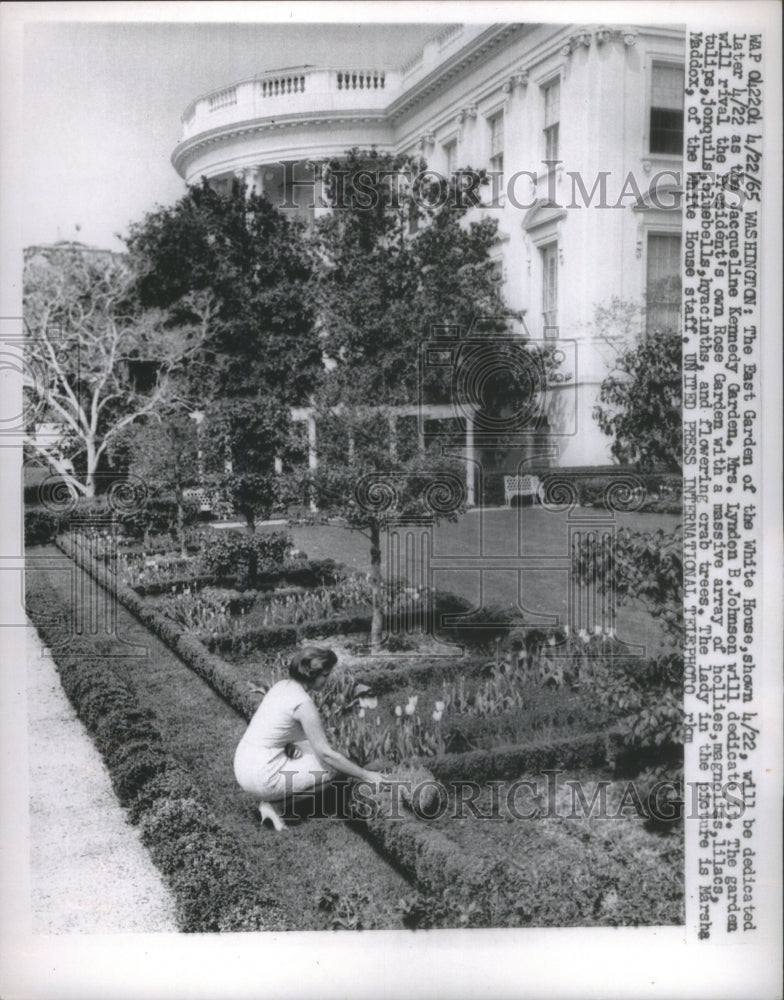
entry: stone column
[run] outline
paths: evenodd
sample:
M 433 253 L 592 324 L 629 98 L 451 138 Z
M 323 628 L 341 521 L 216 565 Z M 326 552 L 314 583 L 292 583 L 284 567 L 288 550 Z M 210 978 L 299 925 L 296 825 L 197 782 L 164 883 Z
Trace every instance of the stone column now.
M 466 498 L 467 507 L 475 507 L 475 473 L 474 462 L 475 458 L 474 435 L 474 423 L 472 417 L 466 414 Z

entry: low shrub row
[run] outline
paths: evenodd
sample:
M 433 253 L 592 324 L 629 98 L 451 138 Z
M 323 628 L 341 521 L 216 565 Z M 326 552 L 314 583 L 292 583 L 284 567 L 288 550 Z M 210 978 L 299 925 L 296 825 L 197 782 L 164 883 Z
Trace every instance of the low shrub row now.
M 410 686 L 415 688 L 428 686 L 443 681 L 450 681 L 461 675 L 468 677 L 479 675 L 488 668 L 487 656 L 474 655 L 465 657 L 455 656 L 425 656 L 408 659 L 395 659 L 373 664 L 358 664 L 350 669 L 356 680 L 368 686 L 374 694 L 381 695 Z
M 607 733 L 591 733 L 555 740 L 550 740 L 522 745 L 444 754 L 433 758 L 428 758 L 427 765 L 431 772 L 441 781 L 473 781 L 481 783 L 490 780 L 516 779 L 524 774 L 536 774 L 547 768 L 558 768 L 566 770 L 589 769 L 606 766 L 609 757 L 608 738 Z
M 645 490 L 645 497 L 640 508 L 642 512 L 670 513 L 677 514 L 681 512 L 682 478 L 676 474 L 663 472 L 641 473 L 633 469 L 619 466 L 603 466 L 588 469 L 584 467 L 571 467 L 529 470 L 546 483 L 548 476 L 556 476 L 559 480 L 568 479 L 575 488 L 578 505 L 585 507 L 604 507 L 606 503 L 606 492 L 609 486 L 621 476 L 632 475 L 642 482 Z M 485 477 L 484 502 L 485 506 L 501 506 L 505 504 L 504 475 L 516 474 L 515 469 L 504 473 L 491 473 Z M 520 497 L 516 503 L 530 503 L 529 499 Z
M 413 816 L 397 819 L 386 818 L 382 812 L 375 812 L 365 819 L 357 818 L 354 823 L 403 871 L 425 891 L 438 894 L 454 926 L 466 925 L 464 914 L 477 912 L 470 904 L 487 884 L 487 874 L 478 858 L 465 859 L 456 854 L 454 844 L 438 831 L 429 828 Z M 197 639 L 184 633 L 173 623 L 146 607 L 141 599 L 128 588 L 118 585 L 103 567 L 98 566 L 78 543 L 69 544 L 61 539 L 63 550 L 103 585 L 114 589 L 120 601 L 177 652 L 194 671 L 210 683 L 244 718 L 249 719 L 259 698 L 243 688 L 235 670 L 208 652 Z M 167 846 L 172 824 L 176 827 L 181 818 L 177 804 L 161 813 L 155 824 L 150 826 L 150 839 L 160 837 L 163 842 L 159 850 L 168 859 L 173 851 Z M 146 791 L 140 790 L 139 805 L 130 807 L 137 820 L 147 801 L 143 796 L 154 797 L 162 779 L 154 768 Z
M 370 632 L 371 618 L 365 615 L 348 615 L 307 622 L 297 625 L 245 627 L 227 635 L 204 636 L 203 640 L 205 647 L 211 651 L 217 651 L 234 655 L 244 655 L 257 651 L 267 652 L 295 646 L 303 639 L 314 639 L 360 632 Z
M 88 642 L 80 639 L 63 646 L 61 629 L 46 623 L 67 614 L 68 608 L 57 607 L 51 596 L 33 592 L 28 595 L 28 610 L 43 639 L 52 648 L 64 690 L 105 761 L 116 795 L 140 829 L 142 839 L 176 899 L 177 922 L 182 931 L 195 932 L 279 930 L 286 929 L 278 903 L 266 895 L 264 880 L 233 835 L 213 816 L 185 771 L 168 752 L 152 715 L 140 709 L 132 691 L 111 669 Z
M 80 541 L 74 536 L 58 538 L 58 544 L 63 551 L 104 586 L 115 593 L 119 601 L 145 625 L 184 660 L 191 670 L 208 683 L 244 718 L 249 719 L 257 707 L 259 697 L 240 681 L 236 669 L 220 658 L 211 654 L 198 639 L 149 605 L 133 590 L 116 581 L 113 575 L 95 561 Z
M 257 573 L 253 587 L 246 586 L 239 588 L 239 580 L 235 574 L 224 576 L 208 575 L 202 574 L 136 585 L 132 588 L 141 596 L 152 596 L 209 586 L 223 587 L 229 589 L 241 588 L 244 593 L 255 591 L 263 595 L 282 587 L 293 589 L 298 593 L 304 589 L 319 586 L 329 586 L 335 584 L 342 571 L 341 565 L 331 560 L 306 560 L 285 564 L 276 569 Z
M 607 869 L 598 881 L 585 861 L 583 844 L 574 844 L 575 861 L 588 871 L 578 907 L 572 885 L 565 880 L 561 854 L 554 855 L 549 836 L 538 837 L 539 855 L 521 868 L 499 856 L 463 850 L 435 826 L 412 814 L 392 819 L 381 810 L 352 822 L 417 885 L 408 926 L 427 926 L 427 911 L 438 926 L 475 927 L 592 923 L 667 923 L 679 920 L 677 888 L 654 907 L 633 905 L 634 872 L 618 875 L 618 863 L 602 855 L 596 861 Z M 162 867 L 173 866 L 184 887 L 194 887 L 194 891 L 180 890 L 192 915 L 205 913 L 195 873 L 205 872 L 217 884 L 225 884 L 235 871 L 241 887 L 209 916 L 210 929 L 253 929 L 256 911 L 248 901 L 242 879 L 250 878 L 235 857 L 233 868 L 223 854 L 190 868 L 190 855 L 199 855 L 213 842 L 202 832 L 205 816 L 186 796 L 157 797 L 168 785 L 168 770 L 159 765 L 156 755 L 140 757 L 145 776 L 129 806 L 134 817 L 142 819 L 143 830 Z M 432 775 L 441 782 L 513 778 L 550 767 L 573 770 L 603 766 L 608 758 L 608 735 L 592 734 L 572 739 L 429 758 L 419 763 L 418 777 Z M 222 694 L 243 717 L 249 718 L 255 706 L 232 667 L 208 653 L 194 637 L 177 633 L 177 626 L 151 617 L 137 596 L 127 588 L 117 588 L 118 598 L 152 627 L 159 624 L 161 638 L 170 643 L 189 665 Z M 115 584 L 81 552 L 76 558 L 106 586 Z M 269 927 L 275 911 L 265 902 L 259 906 Z M 104 698 L 93 705 L 99 715 L 112 701 Z M 201 929 L 196 916 L 187 916 L 187 929 Z M 621 903 L 604 903 L 614 897 L 616 887 L 624 890 Z M 542 866 L 549 866 L 545 889 L 541 884 Z M 130 734 L 119 726 L 116 733 L 121 743 Z M 162 804 L 150 813 L 148 801 Z
M 459 745 L 474 749 L 487 749 L 500 744 L 520 744 L 536 737 L 537 730 L 552 729 L 563 733 L 567 731 L 583 733 L 595 731 L 607 723 L 607 711 L 599 706 L 586 705 L 575 693 L 545 689 L 532 689 L 522 708 L 515 708 L 480 717 L 463 714 L 449 714 L 445 716 L 442 725 L 448 749 L 456 749 Z

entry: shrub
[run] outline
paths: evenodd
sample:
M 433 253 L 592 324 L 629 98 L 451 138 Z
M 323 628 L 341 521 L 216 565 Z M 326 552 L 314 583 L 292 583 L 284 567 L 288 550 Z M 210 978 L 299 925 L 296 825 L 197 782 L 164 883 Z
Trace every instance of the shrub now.
M 52 597 L 31 590 L 26 606 L 44 641 L 53 650 L 65 692 L 105 759 L 114 787 L 133 820 L 141 825 L 142 839 L 175 896 L 179 929 L 191 932 L 285 929 L 278 903 L 264 894 L 264 877 L 245 855 L 236 838 L 213 816 L 201 796 L 166 749 L 150 715 L 139 710 L 133 692 L 97 657 L 78 652 L 58 652 L 58 627 L 51 624 Z
M 62 516 L 51 511 L 44 507 L 26 507 L 24 513 L 24 537 L 25 545 L 30 546 L 51 543 L 63 529 L 64 523 Z
M 491 648 L 497 641 L 508 636 L 512 624 L 519 615 L 514 609 L 494 605 L 484 608 L 481 615 L 481 626 L 468 624 L 448 624 L 448 618 L 466 616 L 474 608 L 471 602 L 450 592 L 435 591 L 431 597 L 435 636 L 442 641 L 462 646 L 470 651 Z
M 625 747 L 635 749 L 683 743 L 683 660 L 681 655 L 674 654 L 653 659 L 625 659 L 611 660 L 594 670 L 591 682 L 592 696 L 616 719 L 615 726 Z
M 290 535 L 281 532 L 253 533 L 234 531 L 219 531 L 205 539 L 201 554 L 201 563 L 205 574 L 220 578 L 235 577 L 240 590 L 258 586 L 260 575 L 280 568 L 293 544 Z
M 547 768 L 560 768 L 566 770 L 589 769 L 606 764 L 608 756 L 607 733 L 593 733 L 557 740 L 549 740 L 517 746 L 444 754 L 427 760 L 427 766 L 437 778 L 443 781 L 471 781 L 484 782 L 495 779 L 514 779 L 523 774 L 536 774 Z

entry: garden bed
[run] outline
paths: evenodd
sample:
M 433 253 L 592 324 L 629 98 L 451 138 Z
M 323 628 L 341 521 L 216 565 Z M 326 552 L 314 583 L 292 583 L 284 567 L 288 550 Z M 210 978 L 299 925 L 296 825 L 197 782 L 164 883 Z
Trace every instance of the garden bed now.
M 355 659 L 339 676 L 343 695 L 321 708 L 335 741 L 367 760 L 373 755 L 404 765 L 417 763 L 417 753 L 427 752 L 418 762 L 445 784 L 472 780 L 481 784 L 513 779 L 548 768 L 574 768 L 584 775 L 610 760 L 608 734 L 570 733 L 569 737 L 510 747 L 489 746 L 461 753 L 446 754 L 443 725 L 424 724 L 422 715 L 431 709 L 448 724 L 461 723 L 474 737 L 492 744 L 515 715 L 514 709 L 505 720 L 491 712 L 483 718 L 445 712 L 444 693 L 452 678 L 468 667 L 474 697 L 486 698 L 500 678 L 494 677 L 501 664 L 478 657 L 470 661 L 434 659 L 429 664 L 410 660 L 403 672 L 409 685 L 415 677 L 423 687 L 403 705 L 397 693 L 406 689 L 395 684 L 381 696 L 368 685 L 356 687 L 359 676 L 369 680 L 374 668 L 380 680 L 402 664 L 387 660 L 362 672 Z M 405 898 L 404 919 L 408 926 L 483 926 L 570 922 L 678 922 L 671 893 L 661 908 L 646 911 L 667 917 L 648 921 L 644 911 L 631 913 L 629 891 L 613 857 L 602 866 L 588 865 L 588 872 L 603 871 L 600 881 L 589 882 L 581 902 L 571 910 L 558 898 L 529 913 L 521 903 L 530 873 L 518 871 L 485 834 L 477 833 L 469 844 L 456 841 L 451 826 L 419 819 L 409 810 L 395 820 L 382 814 L 353 821 L 402 872 L 415 881 L 418 895 Z M 93 560 L 83 546 L 70 544 L 75 558 L 107 585 L 116 589 L 120 600 L 152 628 L 246 719 L 253 713 L 265 686 L 283 673 L 284 655 L 264 656 L 262 664 L 231 664 L 210 653 L 200 642 L 122 585 Z M 538 711 L 544 723 L 569 720 L 569 692 L 550 692 L 552 704 L 533 706 L 533 716 L 518 712 L 514 724 L 523 728 Z M 572 845 L 567 828 L 551 835 L 540 832 L 537 849 L 555 865 L 557 849 L 578 850 L 582 840 Z M 554 874 L 549 891 L 557 895 L 568 887 L 556 884 Z M 576 729 L 586 719 L 578 714 Z M 544 825 L 562 821 L 547 818 Z M 430 908 L 431 917 L 421 915 Z

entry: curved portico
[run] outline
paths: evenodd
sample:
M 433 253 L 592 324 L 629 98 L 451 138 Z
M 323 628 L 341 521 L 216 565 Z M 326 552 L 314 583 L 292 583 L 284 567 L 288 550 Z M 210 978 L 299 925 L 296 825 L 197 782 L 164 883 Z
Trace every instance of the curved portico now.
M 385 110 L 400 88 L 398 74 L 384 70 L 325 70 L 305 66 L 262 74 L 194 100 L 183 115 L 183 138 L 172 155 L 173 164 L 189 185 L 204 177 L 220 186 L 238 176 L 253 190 L 267 194 L 274 202 L 293 201 L 300 206 L 300 214 L 311 215 L 313 168 L 305 166 L 343 156 L 348 148 L 374 146 L 381 151 L 393 151 L 393 130 Z M 292 180 L 300 182 L 292 194 L 290 187 Z

